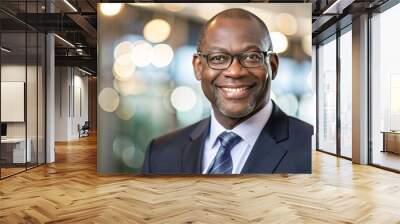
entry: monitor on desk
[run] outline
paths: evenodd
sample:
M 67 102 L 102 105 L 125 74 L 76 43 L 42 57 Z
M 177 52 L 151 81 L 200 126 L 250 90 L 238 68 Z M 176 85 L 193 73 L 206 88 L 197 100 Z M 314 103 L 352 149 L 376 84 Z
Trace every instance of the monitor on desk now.
M 7 124 L 5 123 L 1 123 L 1 136 L 2 138 L 7 136 Z

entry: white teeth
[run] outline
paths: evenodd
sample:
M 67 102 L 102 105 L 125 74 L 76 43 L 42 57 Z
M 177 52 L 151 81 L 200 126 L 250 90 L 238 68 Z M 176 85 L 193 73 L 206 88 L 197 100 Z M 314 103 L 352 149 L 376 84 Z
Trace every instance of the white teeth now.
M 230 88 L 224 87 L 223 90 L 230 92 L 235 92 L 236 93 L 241 92 L 246 90 L 246 88 L 245 87 L 239 88 Z

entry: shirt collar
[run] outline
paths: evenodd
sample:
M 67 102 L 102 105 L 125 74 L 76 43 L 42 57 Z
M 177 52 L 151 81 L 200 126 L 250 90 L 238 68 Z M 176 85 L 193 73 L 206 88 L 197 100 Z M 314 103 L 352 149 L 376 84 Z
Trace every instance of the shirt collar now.
M 245 143 L 251 146 L 253 146 L 266 123 L 271 115 L 273 107 L 273 103 L 270 99 L 269 102 L 262 109 L 246 120 L 241 123 L 231 130 L 225 129 L 216 119 L 214 115 L 214 111 L 212 112 L 211 117 L 211 121 L 209 139 L 213 147 L 215 146 L 217 138 L 222 132 L 227 131 L 231 131 L 240 136 Z

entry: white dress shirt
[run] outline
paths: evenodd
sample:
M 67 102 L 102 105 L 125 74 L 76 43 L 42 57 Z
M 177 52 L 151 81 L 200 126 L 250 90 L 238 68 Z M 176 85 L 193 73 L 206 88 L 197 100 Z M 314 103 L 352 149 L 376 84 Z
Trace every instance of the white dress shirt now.
M 225 131 L 229 131 L 233 132 L 241 137 L 243 141 L 241 141 L 231 149 L 231 154 L 233 165 L 232 174 L 240 174 L 243 167 L 258 137 L 268 120 L 272 112 L 273 106 L 272 102 L 270 99 L 266 106 L 265 106 L 259 111 L 251 117 L 246 120 L 235 127 L 231 130 L 225 129 L 216 119 L 212 111 L 211 117 L 211 121 L 209 134 L 206 139 L 204 146 L 203 161 L 202 165 L 203 169 L 203 174 L 206 174 L 213 160 L 217 153 L 220 146 L 220 142 L 217 139 L 220 134 Z

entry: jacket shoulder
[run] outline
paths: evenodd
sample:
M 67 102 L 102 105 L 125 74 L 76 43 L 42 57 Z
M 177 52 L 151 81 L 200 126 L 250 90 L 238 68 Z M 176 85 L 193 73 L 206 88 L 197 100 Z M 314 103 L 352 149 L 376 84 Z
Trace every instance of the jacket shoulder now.
M 289 129 L 297 133 L 302 133 L 306 135 L 313 135 L 314 131 L 314 127 L 310 124 L 304 121 L 294 117 L 290 116 L 288 116 L 289 124 Z
M 145 159 L 142 168 L 142 174 L 160 173 L 175 173 L 180 172 L 181 166 L 181 154 L 183 149 L 190 141 L 189 137 L 190 137 L 192 133 L 196 132 L 196 128 L 200 126 L 207 118 L 188 126 L 171 132 L 162 136 L 156 138 L 151 141 L 148 145 L 146 150 Z
M 168 145 L 171 143 L 176 143 L 177 140 L 181 140 L 189 138 L 190 134 L 195 130 L 198 125 L 208 119 L 209 118 L 205 118 L 205 119 L 199 121 L 195 123 L 185 127 L 172 131 L 166 134 L 161 136 L 154 139 L 153 140 L 153 146 L 156 145 L 162 144 L 164 145 Z

